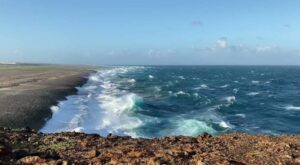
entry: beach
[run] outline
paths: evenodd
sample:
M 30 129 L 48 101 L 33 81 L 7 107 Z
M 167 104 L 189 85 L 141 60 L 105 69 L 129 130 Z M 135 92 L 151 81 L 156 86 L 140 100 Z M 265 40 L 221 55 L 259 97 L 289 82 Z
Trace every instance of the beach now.
M 0 67 L 0 126 L 4 126 L 14 128 L 26 127 L 27 126 L 38 130 L 45 124 L 46 120 L 50 118 L 52 114 L 50 107 L 57 104 L 60 101 L 66 99 L 66 96 L 76 94 L 76 87 L 82 86 L 86 82 L 87 78 L 92 71 L 89 67 L 55 65 L 33 65 L 27 64 L 5 65 L 1 64 Z

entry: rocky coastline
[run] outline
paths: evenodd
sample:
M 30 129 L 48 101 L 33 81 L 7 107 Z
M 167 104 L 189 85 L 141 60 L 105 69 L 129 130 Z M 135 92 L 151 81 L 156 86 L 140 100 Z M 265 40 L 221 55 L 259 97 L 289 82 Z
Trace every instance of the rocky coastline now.
M 44 163 L 49 164 L 154 164 L 195 164 L 200 165 L 205 164 L 209 165 L 222 164 L 237 164 L 241 165 L 246 164 L 300 164 L 300 135 L 285 135 L 281 136 L 263 135 L 235 134 L 229 134 L 217 136 L 212 136 L 206 133 L 195 137 L 175 136 L 150 139 L 123 137 L 111 135 L 105 137 L 95 134 L 89 134 L 70 132 L 47 134 L 40 133 L 29 128 L 19 129 L 11 129 L 2 127 L 0 130 L 0 164 L 40 164 Z

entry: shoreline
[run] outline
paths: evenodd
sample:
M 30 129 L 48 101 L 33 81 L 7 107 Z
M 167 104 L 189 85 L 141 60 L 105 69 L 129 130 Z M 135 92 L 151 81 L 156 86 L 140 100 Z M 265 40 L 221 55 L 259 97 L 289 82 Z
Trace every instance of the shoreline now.
M 65 100 L 67 96 L 73 95 L 77 93 L 76 87 L 80 87 L 86 83 L 89 75 L 93 72 L 91 68 L 87 68 L 72 66 L 41 65 L 13 65 L 9 66 L 5 65 L 0 65 L 0 126 L 15 128 L 20 128 L 28 126 L 37 130 L 41 129 L 49 118 L 52 116 L 51 106 L 57 105 L 59 101 Z
M 106 137 L 102 137 L 97 134 L 88 134 L 72 132 L 68 132 L 45 134 L 27 128 L 14 130 L 0 127 L 0 164 L 33 164 L 37 163 L 58 164 L 154 164 L 195 164 L 199 165 L 206 164 L 236 164 L 240 165 L 247 164 L 300 164 L 300 135 L 284 135 L 280 136 L 264 135 L 252 135 L 239 133 L 214 136 L 205 133 L 196 137 L 177 136 L 173 136 L 151 139 L 125 137 L 110 135 Z

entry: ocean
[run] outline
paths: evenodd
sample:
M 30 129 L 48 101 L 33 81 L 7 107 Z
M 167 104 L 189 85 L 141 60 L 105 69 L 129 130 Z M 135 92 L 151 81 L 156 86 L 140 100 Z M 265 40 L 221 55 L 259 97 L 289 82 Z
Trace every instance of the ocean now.
M 96 73 L 92 74 L 86 84 L 78 89 L 78 94 L 69 97 L 55 106 L 51 107 L 53 114 L 46 124 L 40 131 L 48 133 L 66 131 L 75 131 L 89 133 L 96 133 L 105 136 L 111 133 L 116 135 L 138 137 L 151 138 L 174 135 L 196 136 L 205 132 L 215 135 L 238 132 L 242 133 L 279 135 L 284 134 L 300 134 L 300 67 L 296 66 L 116 66 L 99 68 Z

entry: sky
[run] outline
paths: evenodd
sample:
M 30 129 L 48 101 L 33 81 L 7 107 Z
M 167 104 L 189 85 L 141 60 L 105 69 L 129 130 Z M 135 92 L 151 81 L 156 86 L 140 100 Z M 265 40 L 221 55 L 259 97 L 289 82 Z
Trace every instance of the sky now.
M 7 62 L 49 63 L 70 64 L 117 65 L 300 65 L 300 0 L 294 0 L 167 0 L 0 0 L 0 61 Z

